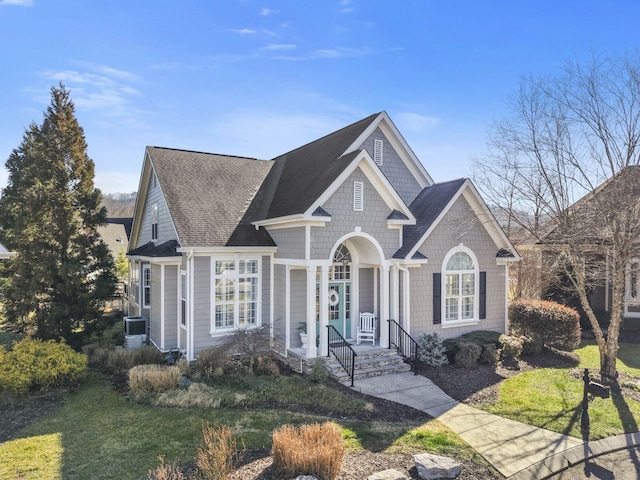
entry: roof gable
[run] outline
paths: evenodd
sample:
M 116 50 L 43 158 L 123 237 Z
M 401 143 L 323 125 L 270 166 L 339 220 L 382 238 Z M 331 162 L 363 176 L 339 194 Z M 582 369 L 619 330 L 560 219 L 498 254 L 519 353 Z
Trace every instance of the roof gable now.
M 483 226 L 487 231 L 497 247 L 497 257 L 502 259 L 511 258 L 515 260 L 520 258 L 512 244 L 508 239 L 469 179 L 463 178 L 446 182 L 438 183 L 424 189 L 409 207 L 416 219 L 416 224 L 403 226 L 403 246 L 394 254 L 394 258 L 413 258 L 419 248 L 451 208 L 460 196 L 464 196 Z
M 182 247 L 194 246 L 257 245 L 274 245 L 269 236 L 252 228 L 248 229 L 243 221 L 247 212 L 273 164 L 255 159 L 155 147 L 147 147 L 147 157 L 156 174 Z
M 261 219 L 269 219 L 305 213 L 354 159 L 358 152 L 352 152 L 348 155 L 343 155 L 347 149 L 376 118 L 378 114 L 375 114 L 310 143 L 277 157 L 273 161 L 274 165 L 263 187 L 264 191 L 270 193 L 269 207 Z

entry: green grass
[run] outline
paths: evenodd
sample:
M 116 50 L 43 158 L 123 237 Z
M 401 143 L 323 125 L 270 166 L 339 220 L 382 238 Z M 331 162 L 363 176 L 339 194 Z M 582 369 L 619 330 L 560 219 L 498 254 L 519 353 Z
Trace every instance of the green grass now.
M 291 412 L 283 408 L 258 409 L 250 407 L 233 408 L 182 409 L 153 407 L 128 402 L 111 389 L 100 375 L 92 373 L 76 393 L 69 394 L 63 407 L 33 423 L 19 434 L 17 438 L 0 444 L 0 478 L 15 479 L 65 478 L 86 479 L 116 478 L 129 479 L 146 478 L 147 471 L 158 464 L 157 455 L 164 455 L 165 459 L 187 461 L 194 457 L 201 438 L 202 421 L 227 425 L 241 438 L 247 448 L 271 447 L 271 431 L 283 424 L 300 424 L 326 421 L 326 417 Z M 459 438 L 435 420 L 422 425 L 399 422 L 338 421 L 343 428 L 348 448 L 378 451 L 425 450 L 440 454 L 455 453 L 457 457 L 476 458 L 474 452 Z M 292 395 L 304 394 L 318 402 L 336 402 L 341 393 L 332 401 L 322 386 L 316 386 L 299 377 L 271 377 L 275 385 L 269 386 L 269 377 L 262 377 L 249 383 L 268 392 L 279 388 L 283 395 L 279 398 L 283 402 Z M 239 380 L 226 379 L 226 388 L 249 388 Z M 351 402 L 342 394 L 342 399 L 347 406 Z M 296 387 L 296 379 L 301 381 L 301 386 Z M 295 391 L 282 391 L 285 386 Z M 354 403 L 347 408 L 356 408 Z
M 500 391 L 500 402 L 485 408 L 489 412 L 511 419 L 581 438 L 580 426 L 581 406 L 583 395 L 583 381 L 570 375 L 570 369 L 538 369 L 505 380 Z M 590 440 L 602 438 L 618 434 L 638 431 L 640 422 L 640 403 L 623 397 L 613 391 L 610 399 L 596 399 L 589 403 L 590 429 Z M 620 349 L 619 370 L 633 376 L 639 377 L 637 345 L 623 344 Z M 579 368 L 590 368 L 595 375 L 599 369 L 599 357 L 597 345 L 584 343 L 576 352 L 580 357 Z

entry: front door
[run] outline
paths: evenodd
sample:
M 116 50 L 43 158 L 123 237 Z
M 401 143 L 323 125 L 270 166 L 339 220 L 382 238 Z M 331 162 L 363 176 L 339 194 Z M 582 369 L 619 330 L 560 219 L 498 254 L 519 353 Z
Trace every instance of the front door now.
M 351 282 L 333 282 L 329 284 L 328 300 L 329 308 L 329 324 L 333 326 L 342 336 L 346 337 L 350 336 L 351 328 L 350 322 L 351 286 Z

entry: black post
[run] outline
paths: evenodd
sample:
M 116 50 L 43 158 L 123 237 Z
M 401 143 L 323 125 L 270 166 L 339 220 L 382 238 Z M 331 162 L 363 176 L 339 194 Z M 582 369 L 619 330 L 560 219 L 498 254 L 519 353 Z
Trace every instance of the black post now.
M 588 388 L 590 381 L 588 368 L 585 368 L 583 377 L 584 385 L 584 389 L 582 406 L 581 425 L 581 432 L 584 440 L 588 442 L 590 430 L 590 423 L 588 411 Z

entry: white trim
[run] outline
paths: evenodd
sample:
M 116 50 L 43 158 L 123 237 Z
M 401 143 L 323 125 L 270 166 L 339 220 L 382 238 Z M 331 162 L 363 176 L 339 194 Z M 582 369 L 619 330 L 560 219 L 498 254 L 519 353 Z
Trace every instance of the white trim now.
M 378 194 L 391 210 L 397 210 L 406 215 L 412 224 L 415 224 L 416 220 L 412 213 L 391 184 L 373 160 L 366 150 L 362 150 L 325 191 L 318 197 L 305 214 L 309 215 L 319 207 L 325 204 L 359 167 Z
M 316 284 L 316 267 L 308 267 L 306 271 L 306 318 L 308 339 L 307 356 L 309 358 L 316 358 L 318 355 L 318 351 L 316 345 L 316 308 L 315 304 Z
M 504 282 L 505 286 L 504 297 L 504 333 L 507 334 L 509 333 L 508 327 L 509 323 L 509 314 L 508 310 L 509 298 L 509 282 L 510 278 L 509 269 L 509 264 L 505 264 L 505 277 L 506 281 Z M 485 308 L 486 311 L 486 305 Z
M 269 255 L 269 270 L 270 274 L 269 295 L 269 307 L 270 329 L 270 335 L 273 340 L 275 333 L 274 303 L 274 272 L 273 255 Z
M 519 261 L 521 258 L 516 249 L 508 239 L 490 211 L 469 179 L 465 181 L 430 226 L 427 230 L 408 253 L 405 258 L 410 259 L 424 243 L 429 236 L 430 236 L 460 197 L 464 194 L 465 199 L 476 214 L 480 222 L 491 237 L 497 248 L 506 248 L 514 254 L 514 261 Z M 509 260 L 503 258 L 505 262 Z
M 150 263 L 158 265 L 162 264 L 169 265 L 182 265 L 182 257 L 173 256 L 167 257 L 154 257 L 134 255 L 132 256 L 127 256 L 132 260 L 137 260 L 137 261 Z
M 382 139 L 374 139 L 374 148 L 373 157 L 374 161 L 378 166 L 382 166 L 383 165 L 384 157 L 383 151 L 384 147 L 384 143 Z
M 459 326 L 480 323 L 479 310 L 480 294 L 479 290 L 480 282 L 479 274 L 480 274 L 479 264 L 476 255 L 470 248 L 465 247 L 462 243 L 448 251 L 443 260 L 441 268 L 441 326 Z M 447 320 L 446 301 L 447 297 L 446 292 L 446 277 L 449 272 L 455 272 L 459 275 L 471 273 L 474 275 L 473 314 L 473 318 L 461 318 L 462 314 L 462 304 L 458 303 L 458 319 L 454 320 Z M 451 257 L 460 252 L 467 254 L 472 260 L 474 267 L 472 270 L 447 270 L 446 266 Z M 462 295 L 461 291 L 457 296 L 460 299 Z
M 422 189 L 434 183 L 433 180 L 401 134 L 386 112 L 382 111 L 378 116 L 352 144 L 342 153 L 345 155 L 359 149 L 362 145 L 375 131 L 379 127 L 396 152 L 412 174 Z
M 140 281 L 141 289 L 141 296 L 140 300 L 141 308 L 151 310 L 151 296 L 153 292 L 151 290 L 152 286 L 151 269 L 151 264 L 147 263 L 141 264 L 141 283 Z M 145 277 L 145 270 L 149 271 L 148 285 L 145 285 L 146 278 Z M 149 303 L 146 302 L 145 291 L 148 287 L 149 293 Z
M 175 250 L 179 253 L 190 253 L 199 256 L 205 256 L 218 254 L 221 255 L 245 254 L 250 253 L 256 255 L 262 254 L 267 255 L 273 254 L 277 251 L 277 247 L 266 247 L 262 246 L 258 247 L 245 247 L 237 246 L 229 247 L 207 246 L 208 247 L 201 246 L 199 247 L 180 247 Z
M 324 226 L 324 224 L 331 221 L 331 216 L 317 216 L 311 215 L 317 207 L 310 211 L 308 211 L 303 214 L 295 214 L 279 217 L 266 219 L 253 222 L 252 223 L 256 228 L 263 227 L 269 227 L 270 229 L 285 228 L 292 228 L 296 226 L 304 226 L 308 225 L 317 226 Z
M 160 323 L 161 321 L 160 339 L 161 349 L 165 350 L 165 265 L 160 265 L 160 285 L 161 283 L 160 292 Z
M 187 289 L 189 296 L 188 300 L 189 312 L 187 319 L 188 323 L 187 330 L 187 358 L 190 360 L 195 360 L 195 323 L 194 319 L 195 315 L 195 290 L 194 286 L 195 276 L 195 265 L 193 253 L 190 253 L 188 258 L 187 269 L 188 274 L 187 281 L 188 282 Z
M 287 350 L 291 348 L 291 337 L 290 333 L 291 323 L 291 308 L 290 304 L 291 298 L 291 286 L 290 273 L 291 269 L 289 265 L 285 265 L 285 270 L 284 268 L 285 276 L 285 318 L 286 346 Z
M 380 301 L 380 313 L 379 317 L 380 327 L 380 348 L 389 348 L 389 335 L 388 320 L 390 317 L 390 307 L 389 302 L 390 298 L 390 288 L 389 267 L 386 263 L 379 267 L 380 273 L 381 294 Z
M 359 181 L 353 181 L 353 211 L 360 212 L 364 211 L 364 183 Z

